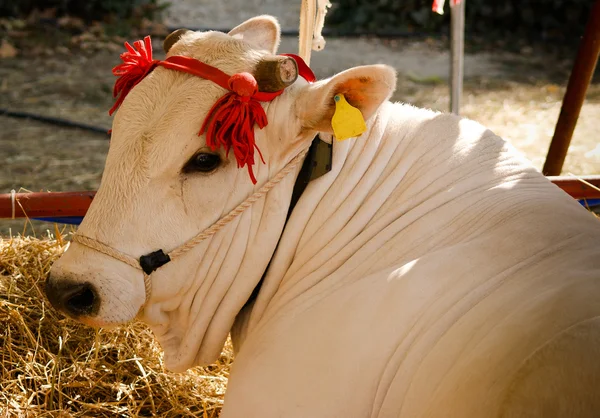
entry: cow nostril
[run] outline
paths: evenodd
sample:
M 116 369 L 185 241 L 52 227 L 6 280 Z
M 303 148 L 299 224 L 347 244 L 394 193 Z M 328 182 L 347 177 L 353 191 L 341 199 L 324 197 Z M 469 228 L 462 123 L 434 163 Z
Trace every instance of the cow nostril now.
M 86 282 L 84 284 L 78 285 L 70 289 L 64 298 L 65 301 L 64 305 L 67 311 L 75 316 L 92 314 L 96 306 L 97 298 L 96 294 L 92 286 Z
M 98 313 L 100 305 L 100 298 L 93 285 L 87 282 L 83 283 L 75 282 L 64 278 L 59 279 L 48 277 L 45 286 L 45 292 L 50 303 L 58 310 L 68 314 L 73 317 L 84 316 L 90 316 Z

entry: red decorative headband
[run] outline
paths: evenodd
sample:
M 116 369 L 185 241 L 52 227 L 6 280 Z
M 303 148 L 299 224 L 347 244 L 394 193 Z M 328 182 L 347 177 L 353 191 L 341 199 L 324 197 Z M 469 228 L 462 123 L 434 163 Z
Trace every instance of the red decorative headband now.
M 229 91 L 214 104 L 206 116 L 198 135 L 206 134 L 206 143 L 214 152 L 222 145 L 228 154 L 232 147 L 239 168 L 247 166 L 252 183 L 257 182 L 252 169 L 254 162 L 254 147 L 258 152 L 263 162 L 262 155 L 255 142 L 254 131 L 255 123 L 261 129 L 268 124 L 267 115 L 259 102 L 271 101 L 283 93 L 283 89 L 275 92 L 259 92 L 257 82 L 252 74 L 244 72 L 230 76 L 218 69 L 193 58 L 185 56 L 172 56 L 164 60 L 153 60 L 150 36 L 146 36 L 143 41 L 135 41 L 133 48 L 129 43 L 125 43 L 126 51 L 119 56 L 123 62 L 112 69 L 113 74 L 118 77 L 113 90 L 113 95 L 117 100 L 109 111 L 110 116 L 120 106 L 129 92 L 148 74 L 157 66 L 191 74 L 211 81 Z M 309 82 L 314 82 L 316 78 L 311 70 L 300 57 L 290 54 L 282 54 L 296 60 L 299 75 Z

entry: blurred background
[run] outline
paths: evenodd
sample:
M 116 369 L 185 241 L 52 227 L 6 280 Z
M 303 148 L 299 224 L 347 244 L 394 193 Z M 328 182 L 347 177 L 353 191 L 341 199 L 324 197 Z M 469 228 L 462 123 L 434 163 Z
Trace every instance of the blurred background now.
M 280 52 L 297 52 L 300 0 L 183 0 L 167 2 L 160 0 L 0 0 L 0 190 L 59 191 L 94 190 L 98 187 L 108 146 L 106 131 L 112 124 L 107 112 L 112 105 L 113 67 L 118 64 L 124 40 L 133 41 L 149 34 L 153 36 L 155 56 L 163 58 L 161 43 L 166 35 L 176 28 L 229 30 L 248 18 L 261 14 L 270 14 L 278 18 L 284 31 Z M 555 126 L 568 78 L 593 0 L 466 0 L 465 80 L 461 114 L 485 125 L 511 142 L 541 170 Z M 449 9 L 443 17 L 431 12 L 431 0 L 330 0 L 333 4 L 325 20 L 326 49 L 313 53 L 311 65 L 319 79 L 360 64 L 386 63 L 397 68 L 399 83 L 393 100 L 442 111 L 449 109 Z M 562 173 L 600 174 L 600 76 L 595 72 Z M 20 111 L 44 117 L 61 118 L 98 127 L 100 132 L 15 117 Z M 0 222 L 0 234 L 23 232 L 23 220 Z M 44 230 L 48 225 L 36 224 L 37 232 Z

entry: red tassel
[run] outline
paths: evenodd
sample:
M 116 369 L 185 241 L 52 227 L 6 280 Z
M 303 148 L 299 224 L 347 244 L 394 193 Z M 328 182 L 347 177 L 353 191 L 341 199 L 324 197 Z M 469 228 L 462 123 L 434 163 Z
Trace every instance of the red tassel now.
M 199 135 L 206 133 L 206 143 L 214 151 L 223 146 L 226 151 L 227 155 L 232 147 L 239 168 L 247 166 L 250 178 L 253 184 L 257 183 L 252 167 L 255 163 L 254 156 L 255 147 L 263 163 L 264 159 L 255 142 L 254 125 L 258 125 L 260 130 L 268 124 L 267 116 L 259 101 L 252 97 L 258 90 L 256 81 L 250 73 L 241 73 L 233 75 L 229 80 L 229 87 L 233 92 L 228 93 L 217 101 L 210 110 L 200 130 Z
M 123 63 L 114 67 L 112 71 L 115 76 L 119 77 L 115 83 L 113 91 L 113 97 L 118 98 L 112 107 L 109 111 L 109 115 L 112 115 L 121 104 L 131 89 L 141 81 L 148 73 L 154 69 L 160 60 L 152 60 L 152 47 L 150 37 L 146 36 L 143 41 L 135 41 L 133 47 L 127 42 L 124 44 L 127 50 L 119 56 Z

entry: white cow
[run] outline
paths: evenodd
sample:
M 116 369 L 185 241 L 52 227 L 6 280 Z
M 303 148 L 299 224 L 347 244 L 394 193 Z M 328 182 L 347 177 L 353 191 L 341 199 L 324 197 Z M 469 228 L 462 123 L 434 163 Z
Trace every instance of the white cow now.
M 263 104 L 270 124 L 255 134 L 265 161 L 253 167 L 259 183 L 253 186 L 245 169 L 238 169 L 232 155 L 211 151 L 197 132 L 209 109 L 226 91 L 209 80 L 158 67 L 133 89 L 116 115 L 111 144 L 100 189 L 78 232 L 132 257 L 177 247 L 214 223 L 270 179 L 311 142 L 316 132 L 330 133 L 335 94 L 342 93 L 367 119 L 368 130 L 360 137 L 334 143 L 332 171 L 310 183 L 287 222 L 285 218 L 298 168 L 221 230 L 148 276 L 153 288 L 145 304 L 143 273 L 125 263 L 76 241 L 54 266 L 46 289 L 51 302 L 70 315 L 91 326 L 119 325 L 138 317 L 152 327 L 164 350 L 166 366 L 176 372 L 215 361 L 230 331 L 237 352 L 221 417 L 400 417 L 405 418 L 600 417 L 600 222 L 533 168 L 530 163 L 499 137 L 473 121 L 387 101 L 395 87 L 395 72 L 385 65 L 359 66 L 312 85 L 300 78 L 279 97 Z M 262 16 L 245 22 L 230 33 L 187 33 L 173 45 L 168 55 L 190 55 L 229 74 L 251 70 L 261 57 L 276 52 L 280 30 L 274 18 Z M 263 277 L 257 296 L 250 295 Z

